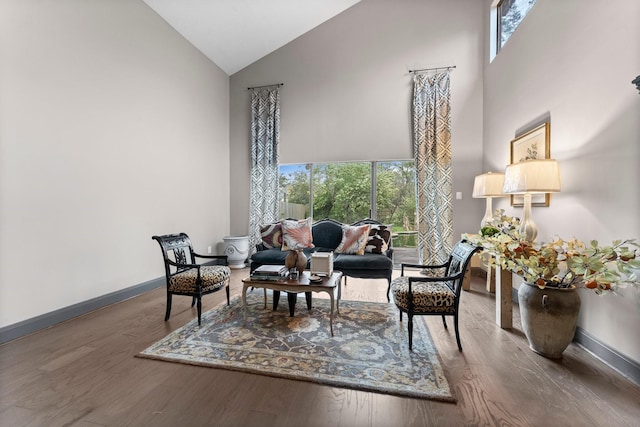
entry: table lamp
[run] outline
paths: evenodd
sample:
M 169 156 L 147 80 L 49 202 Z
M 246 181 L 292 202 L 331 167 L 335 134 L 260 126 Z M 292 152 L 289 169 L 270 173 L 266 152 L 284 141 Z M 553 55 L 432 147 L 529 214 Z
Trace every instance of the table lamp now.
M 492 197 L 504 197 L 503 188 L 504 184 L 505 174 L 489 172 L 484 174 L 476 176 L 474 180 L 474 184 L 472 196 L 474 198 L 486 198 L 486 207 L 484 216 L 481 222 L 481 227 L 485 226 L 488 221 L 490 221 L 493 215 L 492 204 Z
M 520 239 L 529 242 L 533 242 L 537 235 L 537 228 L 531 216 L 531 202 L 532 194 L 559 192 L 561 187 L 559 166 L 556 160 L 552 159 L 538 159 L 519 162 L 507 166 L 505 172 L 505 178 L 503 190 L 504 194 L 523 194 L 524 198 L 524 209 L 523 218 L 520 225 Z

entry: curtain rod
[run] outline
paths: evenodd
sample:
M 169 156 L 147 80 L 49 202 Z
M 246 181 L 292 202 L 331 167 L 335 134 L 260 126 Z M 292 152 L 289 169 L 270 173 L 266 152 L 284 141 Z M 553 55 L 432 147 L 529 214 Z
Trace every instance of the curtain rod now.
M 257 89 L 262 88 L 276 86 L 282 86 L 285 84 L 283 83 L 278 83 L 276 84 L 266 85 L 254 87 L 248 87 L 247 90 Z
M 456 65 L 452 65 L 454 66 L 441 67 L 429 68 L 413 70 L 409 70 L 409 73 L 416 73 L 426 71 L 436 70 L 443 69 L 452 69 L 456 68 Z

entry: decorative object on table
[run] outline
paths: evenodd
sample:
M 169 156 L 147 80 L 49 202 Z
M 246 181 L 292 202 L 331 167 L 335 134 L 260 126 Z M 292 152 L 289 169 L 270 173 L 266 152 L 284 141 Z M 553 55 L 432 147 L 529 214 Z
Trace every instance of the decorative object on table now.
M 522 324 L 531 349 L 547 358 L 559 358 L 573 339 L 580 306 L 580 300 L 576 288 L 583 287 L 594 290 L 597 295 L 613 293 L 617 288 L 632 285 L 640 288 L 640 283 L 634 271 L 640 268 L 640 247 L 635 239 L 617 240 L 606 246 L 601 246 L 596 240 L 586 244 L 574 238 L 567 240 L 558 237 L 547 243 L 533 243 L 522 240 L 519 235 L 520 223 L 518 219 L 505 215 L 503 210 L 498 210 L 491 222 L 481 229 L 480 234 L 464 236 L 485 249 L 491 256 L 488 263 L 522 276 L 525 283 L 520 286 L 518 293 Z
M 333 252 L 315 252 L 311 254 L 310 262 L 310 266 L 311 274 L 322 276 L 330 276 L 333 271 Z
M 287 277 L 289 270 L 286 266 L 278 265 L 264 265 L 257 268 L 252 272 L 251 271 L 250 277 L 255 280 L 281 280 Z
M 372 392 L 451 402 L 455 401 L 441 365 L 438 354 L 425 321 L 421 319 L 415 322 L 416 333 L 413 352 L 409 351 L 403 325 L 397 321 L 397 312 L 391 304 L 355 301 L 342 301 L 336 323 L 339 334 L 332 338 L 326 324 L 329 317 L 329 300 L 318 298 L 308 315 L 291 317 L 285 306 L 275 311 L 264 309 L 261 293 L 254 292 L 247 295 L 252 315 L 251 321 L 244 322 L 242 303 L 239 297 L 233 298 L 230 306 L 221 305 L 203 314 L 203 327 L 198 328 L 193 321 L 171 333 L 142 352 L 138 357 L 246 372 Z
M 309 281 L 313 283 L 322 283 L 323 279 L 323 277 L 318 275 L 313 274 L 309 276 Z
M 485 225 L 489 221 L 490 221 L 493 215 L 492 198 L 497 197 L 503 197 L 507 196 L 503 191 L 504 181 L 505 177 L 504 173 L 487 172 L 489 173 L 482 174 L 475 177 L 472 198 L 486 198 L 486 203 L 485 214 L 481 222 L 481 227 Z
M 245 262 L 247 259 L 249 252 L 249 236 L 227 236 L 223 238 L 224 244 L 224 255 L 228 256 L 229 267 L 232 269 L 238 269 L 245 268 Z
M 531 160 L 550 159 L 550 123 L 546 122 L 528 131 L 512 140 L 510 146 L 510 164 Z M 550 202 L 550 198 L 549 194 L 534 194 L 532 197 L 532 206 L 542 207 L 549 206 Z M 519 194 L 513 194 L 510 198 L 511 206 L 518 207 L 524 206 L 524 197 Z
M 306 269 L 307 265 L 307 258 L 304 253 L 300 250 L 298 252 L 297 250 L 296 268 L 300 275 Z
M 408 313 L 408 325 L 409 349 L 412 350 L 413 334 L 413 315 L 438 315 L 442 316 L 444 327 L 447 328 L 445 316 L 453 316 L 455 335 L 459 351 L 462 351 L 458 324 L 459 304 L 464 276 L 474 253 L 481 249 L 465 240 L 460 240 L 453 248 L 446 263 L 437 265 L 401 264 L 401 276 L 393 280 L 391 284 L 391 291 L 395 304 L 400 311 L 400 321 L 404 312 Z M 404 275 L 412 269 L 417 269 L 424 273 L 426 269 L 427 276 L 418 276 Z
M 198 325 L 201 325 L 201 299 L 203 295 L 225 288 L 228 305 L 230 296 L 229 291 L 230 272 L 226 255 L 201 255 L 193 251 L 192 243 L 186 233 L 152 236 L 159 244 L 162 251 L 165 269 L 167 292 L 167 301 L 165 321 L 169 320 L 173 295 L 183 295 L 192 297 L 192 306 L 197 304 Z M 196 263 L 196 258 L 206 259 L 219 265 L 202 265 Z
M 300 250 L 290 250 L 288 254 L 285 259 L 285 266 L 290 270 L 295 269 L 298 273 L 302 273 L 306 269 L 307 261 L 306 255 Z
M 556 160 L 550 159 L 541 159 L 539 160 L 527 160 L 506 166 L 503 191 L 505 194 L 524 194 L 524 207 L 523 218 L 519 229 L 520 238 L 526 241 L 533 242 L 537 235 L 537 228 L 531 216 L 532 194 L 547 194 L 553 192 L 559 192 L 561 185 L 559 166 Z

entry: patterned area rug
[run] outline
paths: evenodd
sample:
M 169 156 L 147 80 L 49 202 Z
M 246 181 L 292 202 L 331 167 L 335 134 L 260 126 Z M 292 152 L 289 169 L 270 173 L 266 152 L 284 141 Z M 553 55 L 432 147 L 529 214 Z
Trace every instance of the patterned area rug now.
M 271 311 L 271 299 L 269 295 L 269 308 L 265 310 L 262 292 L 254 290 L 247 297 L 249 307 L 248 320 L 244 322 L 242 303 L 239 297 L 232 299 L 230 306 L 223 304 L 203 314 L 202 326 L 198 327 L 196 319 L 157 342 L 138 355 L 140 357 L 275 376 L 361 390 L 445 401 L 455 402 L 427 327 L 422 317 L 414 317 L 414 333 L 413 352 L 408 351 L 407 316 L 400 325 L 398 311 L 393 303 L 379 303 L 348 301 L 340 301 L 340 312 L 334 319 L 334 338 L 329 333 L 329 300 L 314 297 L 312 310 L 308 311 L 303 298 L 299 298 L 294 317 L 289 317 L 286 298 L 282 298 L 277 311 Z

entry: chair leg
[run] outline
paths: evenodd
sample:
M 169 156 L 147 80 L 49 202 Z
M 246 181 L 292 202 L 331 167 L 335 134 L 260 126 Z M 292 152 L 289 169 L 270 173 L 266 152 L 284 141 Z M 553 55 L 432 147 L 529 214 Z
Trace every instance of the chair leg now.
M 227 305 L 230 305 L 230 294 L 229 283 L 227 283 L 226 287 L 226 291 Z
M 412 345 L 413 325 L 413 318 L 412 314 L 409 313 L 408 316 L 408 329 L 409 345 L 409 349 L 412 350 Z
M 169 318 L 171 310 L 172 302 L 172 294 L 169 292 L 167 292 L 167 302 L 165 319 L 166 322 Z
M 201 312 L 202 310 L 201 297 L 197 297 L 197 306 L 198 322 L 199 327 L 201 324 Z
M 402 310 L 399 310 L 400 316 L 400 321 L 404 320 L 403 319 L 403 314 Z
M 391 284 L 391 280 L 390 278 L 386 279 L 388 280 L 387 297 L 387 301 L 390 302 L 390 294 Z
M 193 296 L 192 301 L 191 307 L 193 307 L 196 303 L 197 299 L 196 296 Z
M 457 344 L 460 352 L 462 352 L 462 348 L 459 333 L 458 321 L 458 317 L 457 312 L 454 316 L 454 326 Z
M 449 329 L 447 327 L 446 320 L 444 315 L 442 315 L 442 319 L 443 323 L 445 329 Z

